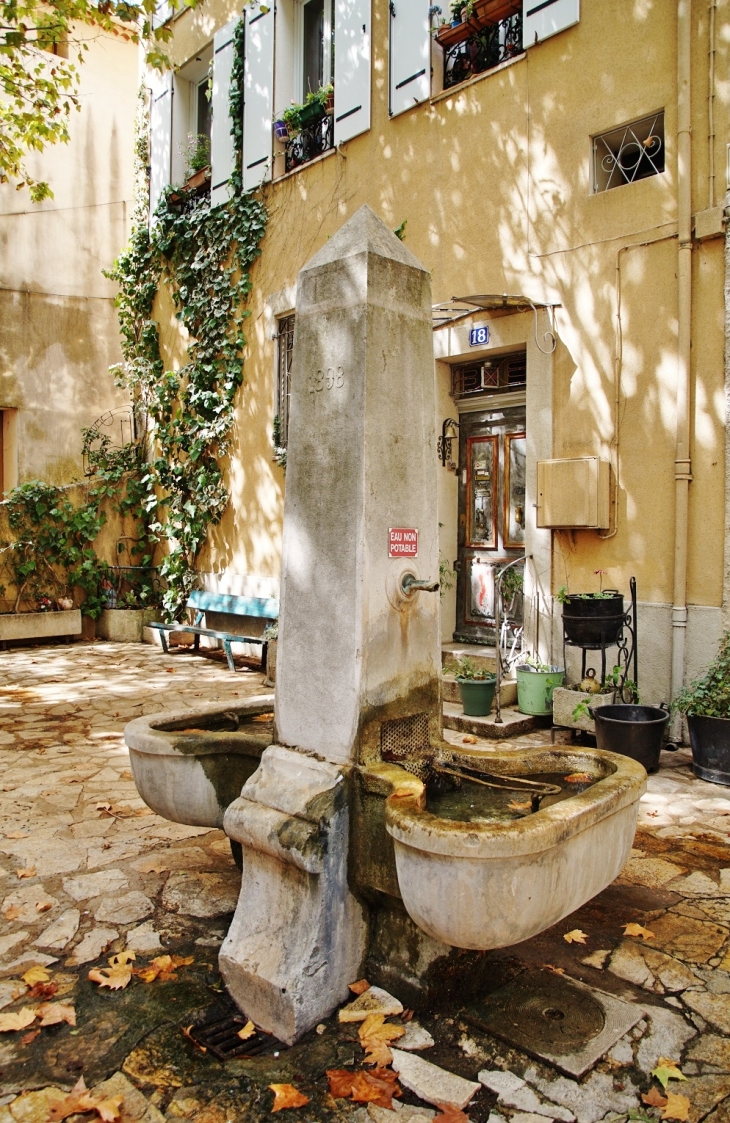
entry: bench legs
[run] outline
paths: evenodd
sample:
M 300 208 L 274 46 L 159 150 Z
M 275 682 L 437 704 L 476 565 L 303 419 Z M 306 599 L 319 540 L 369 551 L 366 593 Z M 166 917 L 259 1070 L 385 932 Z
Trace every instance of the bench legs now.
M 223 640 L 224 648 L 229 669 L 234 672 L 236 670 L 233 658 L 231 647 L 231 641 Z
M 166 632 L 160 629 L 157 629 L 161 640 L 162 649 L 165 654 L 168 654 L 168 646 Z
M 261 669 L 265 674 L 268 670 L 268 643 L 266 642 L 262 644 L 261 661 Z

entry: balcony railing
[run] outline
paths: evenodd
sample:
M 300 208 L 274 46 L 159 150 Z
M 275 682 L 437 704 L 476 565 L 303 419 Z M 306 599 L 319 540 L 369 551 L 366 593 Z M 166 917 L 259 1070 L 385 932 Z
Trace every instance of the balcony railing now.
M 305 126 L 285 143 L 285 170 L 288 172 L 312 160 L 330 149 L 334 146 L 334 131 L 333 126 L 334 116 L 329 112 Z
M 501 2 L 498 9 L 512 8 L 512 14 L 497 21 L 492 18 L 492 13 L 496 8 L 495 0 L 487 0 L 486 4 L 477 0 L 474 13 L 470 19 L 455 26 L 438 29 L 437 38 L 444 50 L 444 89 L 452 87 L 478 74 L 485 72 L 522 53 L 522 13 L 513 9 L 518 5 Z

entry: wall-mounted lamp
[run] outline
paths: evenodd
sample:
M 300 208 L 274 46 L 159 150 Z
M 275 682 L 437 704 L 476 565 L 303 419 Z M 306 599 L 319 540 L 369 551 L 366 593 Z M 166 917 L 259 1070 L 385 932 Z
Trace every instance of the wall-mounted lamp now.
M 456 465 L 452 458 L 452 440 L 458 436 L 459 422 L 452 418 L 446 418 L 442 425 L 442 433 L 437 442 L 437 451 L 443 467 L 447 467 L 451 470 L 456 470 Z

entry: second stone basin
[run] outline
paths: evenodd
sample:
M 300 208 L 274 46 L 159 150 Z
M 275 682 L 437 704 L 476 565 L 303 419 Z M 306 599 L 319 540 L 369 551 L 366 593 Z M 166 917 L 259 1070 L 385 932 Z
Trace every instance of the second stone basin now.
M 486 813 L 473 822 L 473 811 L 433 814 L 425 786 L 415 790 L 412 776 L 400 795 L 397 789 L 386 800 L 386 828 L 394 843 L 398 884 L 405 908 L 415 923 L 431 937 L 454 947 L 483 950 L 516 944 L 553 925 L 608 886 L 622 870 L 633 843 L 640 798 L 646 787 L 646 773 L 642 766 L 625 756 L 594 750 L 541 749 L 517 753 L 446 752 L 443 762 L 510 777 L 588 775 L 592 783 L 576 785 L 581 791 L 532 813 L 521 811 L 505 817 L 502 810 Z
M 143 800 L 156 813 L 174 822 L 195 826 L 222 827 L 225 810 L 239 795 L 244 784 L 258 767 L 262 753 L 273 740 L 273 696 L 259 695 L 240 703 L 224 705 L 219 702 L 189 710 L 157 714 L 136 719 L 126 726 L 125 732 L 135 783 Z

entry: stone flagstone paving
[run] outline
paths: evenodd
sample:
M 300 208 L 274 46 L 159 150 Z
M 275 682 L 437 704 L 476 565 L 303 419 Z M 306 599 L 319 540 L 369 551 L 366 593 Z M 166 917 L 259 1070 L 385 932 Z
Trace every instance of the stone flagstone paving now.
M 239 876 L 223 832 L 174 825 L 149 812 L 135 790 L 123 737 L 124 725 L 135 716 L 203 701 L 235 701 L 262 690 L 262 675 L 249 668 L 233 676 L 222 661 L 186 653 L 166 656 L 151 646 L 95 643 L 0 652 L 0 1012 L 5 1016 L 48 1001 L 74 1005 L 77 1026 L 64 1023 L 0 1034 L 0 1123 L 45 1123 L 52 1105 L 67 1094 L 81 1074 L 100 1097 L 122 1096 L 122 1122 L 245 1123 L 272 1118 L 270 1083 L 293 1083 L 311 1099 L 309 1105 L 282 1113 L 282 1120 L 433 1120 L 439 1088 L 446 1100 L 455 1075 L 480 1087 L 464 1111 L 476 1123 L 661 1119 L 662 1110 L 641 1104 L 660 1056 L 679 1062 L 686 1081 L 670 1080 L 667 1091 L 687 1097 L 689 1123 L 730 1123 L 730 790 L 693 779 L 687 751 L 665 756 L 643 799 L 635 848 L 621 876 L 603 894 L 547 932 L 526 943 L 482 957 L 474 973 L 474 993 L 488 994 L 530 967 L 554 970 L 641 1006 L 642 1020 L 579 1082 L 474 1027 L 461 1010 L 473 994 L 455 996 L 417 1014 L 396 1046 L 415 1049 L 437 1069 L 400 1060 L 411 1076 L 395 1111 L 330 1097 L 324 1069 L 363 1066 L 356 1023 L 339 1024 L 335 1014 L 290 1051 L 224 1064 L 196 1049 L 180 1030 L 223 997 L 215 959 L 237 898 Z M 134 950 L 137 968 L 166 953 L 194 959 L 168 979 L 146 982 L 136 975 L 125 989 L 108 990 L 88 980 L 89 969 L 107 968 L 110 955 Z M 20 976 L 33 966 L 45 966 L 49 980 L 28 988 Z M 541 731 L 510 743 L 517 750 L 545 743 L 550 736 Z M 645 940 L 623 934 L 628 923 L 638 923 L 653 934 Z M 576 928 L 586 933 L 585 944 L 565 942 L 563 935 Z

